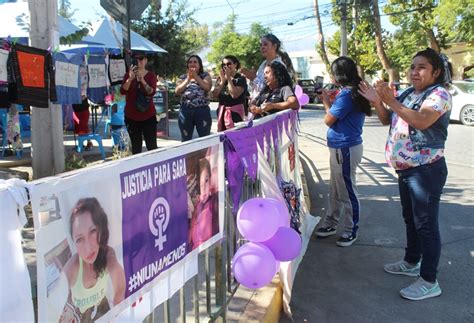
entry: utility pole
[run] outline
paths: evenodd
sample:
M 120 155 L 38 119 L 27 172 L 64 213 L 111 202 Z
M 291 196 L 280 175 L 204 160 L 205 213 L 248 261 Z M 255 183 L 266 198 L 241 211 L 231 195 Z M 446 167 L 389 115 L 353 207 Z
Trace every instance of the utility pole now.
M 36 179 L 64 172 L 65 168 L 65 161 L 63 135 L 61 106 L 50 102 L 48 108 L 31 107 L 31 126 L 32 130 L 31 143 L 33 174 L 33 178 Z M 30 15 L 30 46 L 42 49 L 55 48 L 59 45 L 59 38 L 57 18 L 57 0 L 28 0 Z
M 341 12 L 341 42 L 340 55 L 343 56 L 347 56 L 347 9 L 346 0 L 337 0 L 339 6 L 340 4 Z
M 131 41 L 130 22 L 131 0 L 125 0 L 126 4 L 126 13 L 125 13 L 123 21 L 124 21 L 122 33 L 123 33 L 123 44 L 125 52 L 125 59 L 128 66 L 131 66 Z

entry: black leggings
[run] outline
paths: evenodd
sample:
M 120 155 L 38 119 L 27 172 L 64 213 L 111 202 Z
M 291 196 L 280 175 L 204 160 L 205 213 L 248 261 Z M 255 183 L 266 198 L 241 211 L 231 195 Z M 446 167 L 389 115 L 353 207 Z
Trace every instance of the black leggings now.
M 136 121 L 125 117 L 125 123 L 131 142 L 132 150 L 132 154 L 136 154 L 141 153 L 142 149 L 142 140 L 144 139 L 148 151 L 155 149 L 157 149 L 157 139 L 156 130 L 157 124 L 156 117 L 154 116 L 146 120 L 140 121 Z

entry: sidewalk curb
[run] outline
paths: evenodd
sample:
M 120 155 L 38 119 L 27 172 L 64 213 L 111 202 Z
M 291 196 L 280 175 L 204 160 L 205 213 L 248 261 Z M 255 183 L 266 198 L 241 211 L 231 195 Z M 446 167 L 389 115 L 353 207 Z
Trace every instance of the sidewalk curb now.
M 226 320 L 230 322 L 260 322 L 271 323 L 278 322 L 282 311 L 283 301 L 283 292 L 280 280 L 279 275 L 275 275 L 271 283 L 264 287 L 254 290 L 240 286 L 229 304 L 226 316 Z
M 266 322 L 270 323 L 277 322 L 279 321 L 283 308 L 283 291 L 281 282 L 280 282 L 278 278 L 278 283 L 274 292 L 274 294 L 271 300 L 266 313 L 261 322 Z

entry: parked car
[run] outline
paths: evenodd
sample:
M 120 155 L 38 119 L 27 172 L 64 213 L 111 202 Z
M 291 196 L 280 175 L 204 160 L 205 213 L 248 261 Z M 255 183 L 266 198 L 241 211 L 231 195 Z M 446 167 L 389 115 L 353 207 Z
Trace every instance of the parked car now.
M 451 121 L 452 120 L 460 121 L 463 125 L 474 126 L 474 82 L 457 81 L 453 81 L 452 87 L 450 91 L 452 95 L 452 109 L 450 117 Z
M 334 102 L 335 99 L 338 94 L 339 94 L 340 90 L 340 86 L 336 85 L 332 83 L 327 83 L 323 84 L 323 89 L 328 93 L 330 100 L 330 102 Z
M 303 91 L 303 93 L 307 94 L 309 97 L 309 102 L 311 103 L 315 102 L 315 96 L 316 98 L 315 89 L 315 84 L 314 80 L 310 79 L 299 79 L 298 81 L 298 85 L 300 85 Z

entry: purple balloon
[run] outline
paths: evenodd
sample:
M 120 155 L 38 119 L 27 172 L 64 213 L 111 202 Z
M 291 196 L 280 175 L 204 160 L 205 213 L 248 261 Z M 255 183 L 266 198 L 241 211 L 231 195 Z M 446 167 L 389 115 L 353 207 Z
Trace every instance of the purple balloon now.
M 266 198 L 277 207 L 278 211 L 277 215 L 279 220 L 279 227 L 289 227 L 290 225 L 290 216 L 288 208 L 285 202 L 283 202 L 274 198 Z
M 263 245 L 258 243 L 249 242 L 239 248 L 233 258 L 232 265 L 233 274 L 238 282 L 247 288 L 254 289 L 262 287 L 270 283 L 276 272 L 276 261 L 271 251 Z
M 253 198 L 246 201 L 240 208 L 237 214 L 237 226 L 240 233 L 248 240 L 254 242 L 261 242 L 270 239 L 275 233 L 280 225 L 280 219 L 274 214 L 278 214 L 278 210 L 274 203 L 264 198 Z
M 303 90 L 301 86 L 300 85 L 296 85 L 295 88 L 295 95 L 298 99 L 303 93 Z
M 287 227 L 280 227 L 277 231 L 273 237 L 266 241 L 262 242 L 262 244 L 268 247 L 272 252 L 276 260 L 281 261 L 288 261 L 292 260 L 298 256 L 301 250 L 302 244 L 302 240 L 300 236 L 294 229 Z
M 303 106 L 309 103 L 309 97 L 306 93 L 302 94 L 299 98 L 297 95 L 297 98 L 299 102 L 300 106 Z

